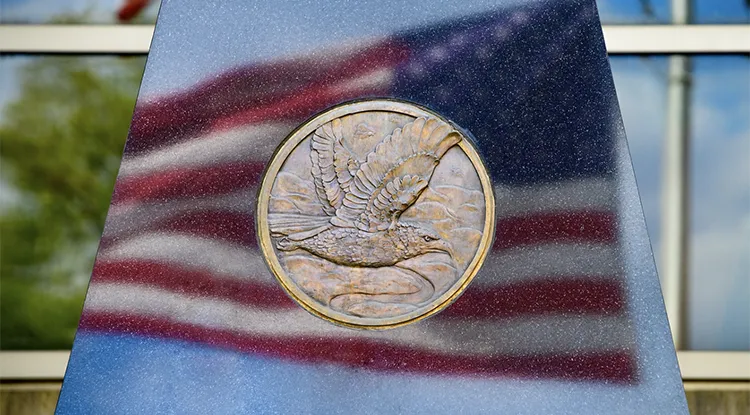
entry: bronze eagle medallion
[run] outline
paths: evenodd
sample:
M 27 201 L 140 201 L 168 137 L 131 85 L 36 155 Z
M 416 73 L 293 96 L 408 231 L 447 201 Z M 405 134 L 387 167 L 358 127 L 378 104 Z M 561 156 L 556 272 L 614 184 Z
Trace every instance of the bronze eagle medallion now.
M 306 310 L 333 323 L 358 328 L 388 328 L 410 323 L 438 312 L 458 297 L 477 273 L 491 243 L 494 232 L 494 196 L 489 176 L 478 153 L 464 132 L 436 113 L 411 103 L 388 100 L 370 100 L 343 104 L 323 112 L 299 127 L 281 143 L 266 169 L 258 196 L 257 223 L 261 249 L 269 267 L 287 293 Z

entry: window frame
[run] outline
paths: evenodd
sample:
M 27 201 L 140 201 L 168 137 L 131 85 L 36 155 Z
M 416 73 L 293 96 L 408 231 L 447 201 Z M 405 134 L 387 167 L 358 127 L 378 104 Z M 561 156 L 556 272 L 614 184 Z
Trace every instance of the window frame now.
M 154 25 L 40 25 L 0 24 L 0 54 L 128 54 L 147 54 L 151 43 Z M 750 53 L 750 24 L 727 24 L 725 25 L 603 25 L 604 38 L 609 54 L 633 54 L 640 55 L 663 54 L 743 54 Z
M 750 380 L 750 352 L 696 351 L 678 351 L 677 354 L 683 381 L 745 381 Z M 0 353 L 0 380 L 5 381 L 11 380 L 18 381 L 59 381 L 63 379 L 70 355 L 70 351 L 6 351 Z

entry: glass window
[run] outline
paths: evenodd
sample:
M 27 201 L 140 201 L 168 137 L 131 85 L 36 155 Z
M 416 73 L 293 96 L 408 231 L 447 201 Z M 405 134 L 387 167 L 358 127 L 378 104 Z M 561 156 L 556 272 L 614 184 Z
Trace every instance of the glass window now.
M 687 343 L 683 348 L 698 350 L 750 350 L 750 261 L 747 256 L 750 249 L 750 118 L 750 60 L 745 56 L 699 56 L 692 58 L 692 83 L 690 115 L 691 144 L 690 252 L 687 306 Z M 668 59 L 664 57 L 642 57 L 619 56 L 610 58 L 648 227 L 658 266 L 662 241 L 660 216 L 663 145 L 666 121 L 667 71 Z
M 697 350 L 750 350 L 750 115 L 750 59 L 746 56 L 706 57 L 693 58 L 693 96 L 691 110 L 691 187 L 690 256 L 688 290 L 688 347 Z
M 1 88 L 0 101 L 0 139 L 2 143 L 0 185 L 0 250 L 0 282 L 3 288 L 0 292 L 1 346 L 3 350 L 66 349 L 71 347 L 93 261 L 116 175 L 144 64 L 143 57 L 73 57 L 69 56 L 37 57 L 5 56 L 0 59 Z
M 732 23 L 737 24 L 746 23 L 750 23 L 750 3 L 746 0 L 694 0 L 693 13 L 695 23 L 706 24 Z
M 601 20 L 603 24 L 668 24 L 671 18 L 670 5 L 670 0 L 597 0 L 597 4 Z
M 596 0 L 603 24 L 669 24 L 671 19 L 671 0 Z M 692 22 L 700 24 L 735 23 L 734 24 L 750 22 L 750 4 L 745 0 L 692 0 Z

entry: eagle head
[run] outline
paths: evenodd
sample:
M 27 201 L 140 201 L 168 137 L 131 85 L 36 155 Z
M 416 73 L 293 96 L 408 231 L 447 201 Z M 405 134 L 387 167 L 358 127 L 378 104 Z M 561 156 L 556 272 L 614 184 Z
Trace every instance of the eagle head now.
M 444 239 L 436 232 L 428 227 L 417 224 L 409 223 L 399 223 L 396 229 L 399 238 L 405 248 L 405 259 L 410 258 L 429 253 L 446 253 L 453 259 L 453 248 L 449 241 Z

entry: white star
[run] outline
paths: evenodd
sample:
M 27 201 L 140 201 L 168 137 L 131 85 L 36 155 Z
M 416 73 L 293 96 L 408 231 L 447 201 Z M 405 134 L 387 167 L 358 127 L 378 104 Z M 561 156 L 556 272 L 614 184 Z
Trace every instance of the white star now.
M 510 34 L 510 30 L 506 27 L 504 26 L 498 26 L 495 30 L 493 34 L 493 37 L 497 40 L 503 40 Z
M 462 33 L 455 35 L 450 41 L 450 45 L 456 48 L 458 48 L 465 45 L 466 44 L 468 40 L 466 34 Z
M 492 49 L 486 44 L 481 44 L 476 50 L 475 55 L 481 60 L 485 60 L 489 59 L 492 55 Z
M 407 71 L 414 77 L 418 78 L 424 76 L 426 72 L 424 65 L 419 61 L 414 61 L 407 67 Z
M 518 12 L 513 13 L 510 19 L 513 23 L 520 24 L 526 23 L 528 20 L 528 15 L 527 13 L 522 11 L 518 11 Z
M 430 59 L 436 62 L 438 62 L 446 59 L 448 56 L 447 50 L 444 47 L 440 46 L 435 46 L 429 50 L 428 55 Z

